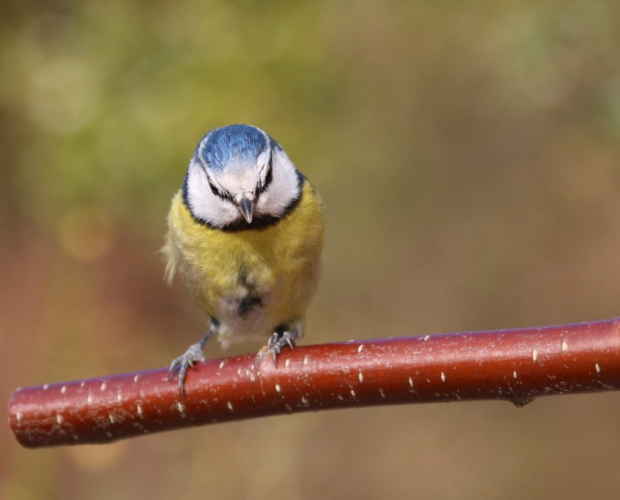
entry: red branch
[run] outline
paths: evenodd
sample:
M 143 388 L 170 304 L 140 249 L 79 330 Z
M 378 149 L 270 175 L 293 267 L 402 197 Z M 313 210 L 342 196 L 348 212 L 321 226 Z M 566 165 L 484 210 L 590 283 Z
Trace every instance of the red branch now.
M 499 399 L 521 406 L 538 396 L 620 390 L 620 318 L 599 322 L 532 328 L 347 342 L 285 349 L 279 357 L 276 369 L 270 355 L 259 361 L 252 355 L 203 362 L 187 375 L 185 401 L 180 400 L 177 381 L 168 382 L 165 369 L 19 389 L 12 394 L 8 409 L 10 426 L 19 442 L 28 448 L 68 444 L 103 443 L 134 436 L 187 427 L 273 415 L 341 408 L 412 403 Z

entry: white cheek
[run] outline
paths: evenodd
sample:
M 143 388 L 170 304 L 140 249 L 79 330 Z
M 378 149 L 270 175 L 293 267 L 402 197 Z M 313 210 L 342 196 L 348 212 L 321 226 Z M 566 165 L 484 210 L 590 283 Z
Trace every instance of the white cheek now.
M 223 200 L 212 193 L 206 174 L 199 166 L 192 164 L 189 168 L 187 190 L 188 188 L 188 199 L 193 215 L 217 227 L 221 227 L 234 222 L 239 219 L 241 215 L 233 204 Z
M 187 184 L 188 202 L 193 215 L 197 218 L 203 220 L 216 227 L 222 227 L 242 220 L 242 216 L 236 206 L 212 193 L 206 173 L 200 165 L 193 162 L 189 165 Z M 255 209 L 255 215 L 280 217 L 299 195 L 299 183 L 298 174 L 293 164 L 283 152 L 274 153 L 273 164 L 273 177 L 272 181 L 265 191 L 259 196 Z M 252 170 L 248 170 L 245 175 L 235 175 L 229 178 L 225 177 L 217 180 L 228 189 L 234 197 L 237 193 L 254 192 L 257 180 L 256 175 Z
M 273 173 L 273 180 L 266 190 L 260 196 L 256 208 L 256 212 L 276 216 L 281 216 L 289 205 L 299 195 L 299 182 L 297 172 L 294 166 L 285 154 L 280 153 L 274 158 Z

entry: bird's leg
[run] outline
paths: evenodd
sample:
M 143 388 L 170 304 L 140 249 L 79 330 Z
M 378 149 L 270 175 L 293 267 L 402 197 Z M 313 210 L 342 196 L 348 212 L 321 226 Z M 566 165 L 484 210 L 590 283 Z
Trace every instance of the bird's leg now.
M 277 328 L 275 332 L 270 337 L 267 344 L 267 350 L 271 350 L 273 353 L 274 363 L 277 367 L 277 357 L 280 353 L 283 347 L 287 345 L 292 349 L 296 346 L 296 340 L 301 337 L 300 329 L 296 326 L 292 325 L 284 325 L 284 326 Z
M 197 343 L 191 345 L 184 354 L 178 357 L 173 360 L 168 371 L 168 380 L 171 381 L 175 373 L 178 372 L 179 390 L 181 399 L 184 399 L 184 383 L 188 368 L 194 368 L 195 363 L 206 359 L 203 352 L 204 345 L 217 331 L 219 324 L 214 318 L 211 318 L 210 329 Z

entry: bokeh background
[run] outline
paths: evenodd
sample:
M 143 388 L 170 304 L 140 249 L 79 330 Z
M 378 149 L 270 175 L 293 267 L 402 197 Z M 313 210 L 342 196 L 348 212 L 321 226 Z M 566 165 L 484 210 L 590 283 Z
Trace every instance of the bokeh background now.
M 13 388 L 165 366 L 203 332 L 206 321 L 178 283 L 166 288 L 159 254 L 169 201 L 181 182 L 196 142 L 211 128 L 232 123 L 253 123 L 273 135 L 324 196 L 327 220 L 326 266 L 319 293 L 310 312 L 308 343 L 564 323 L 609 318 L 620 314 L 620 6 L 617 0 L 504 0 L 464 2 L 334 1 L 66 1 L 2 2 L 0 9 L 0 397 L 5 402 Z M 0 434 L 0 497 L 8 499 L 271 499 L 336 498 L 541 499 L 618 498 L 620 494 L 620 399 L 614 393 L 542 399 L 520 410 L 505 402 L 446 404 L 352 410 L 263 419 L 145 437 L 111 445 L 35 450 L 21 449 L 6 427 Z M 260 346 L 247 343 L 223 354 L 246 353 Z M 207 346 L 208 357 L 223 356 L 216 342 Z

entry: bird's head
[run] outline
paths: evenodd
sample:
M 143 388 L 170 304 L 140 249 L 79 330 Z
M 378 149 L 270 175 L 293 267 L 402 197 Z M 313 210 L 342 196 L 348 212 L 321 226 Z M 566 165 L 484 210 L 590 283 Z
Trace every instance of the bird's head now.
M 282 148 L 267 134 L 252 125 L 231 125 L 210 131 L 200 142 L 190 163 L 184 186 L 185 201 L 194 217 L 217 228 L 236 227 L 240 228 L 258 226 L 264 221 L 281 218 L 300 195 L 300 175 Z

